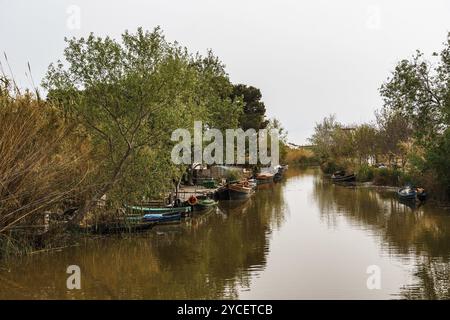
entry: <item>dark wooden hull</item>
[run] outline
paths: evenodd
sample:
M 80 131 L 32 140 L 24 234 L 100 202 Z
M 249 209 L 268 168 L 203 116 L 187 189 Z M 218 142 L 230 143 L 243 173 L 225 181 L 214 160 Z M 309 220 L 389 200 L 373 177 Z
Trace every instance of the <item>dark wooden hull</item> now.
M 427 193 L 425 192 L 421 192 L 423 193 L 417 193 L 417 198 L 421 201 L 425 201 L 427 198 Z
M 227 188 L 226 187 L 222 187 L 218 189 L 215 194 L 214 197 L 216 200 L 229 200 L 229 193 Z
M 140 223 L 132 223 L 128 224 L 124 223 L 99 224 L 92 226 L 87 229 L 90 233 L 99 234 L 112 234 L 129 233 L 142 232 L 150 229 L 156 224 L 152 222 L 142 222 Z
M 250 198 L 250 197 L 252 193 L 251 191 L 243 190 L 244 191 L 237 190 L 227 187 L 223 187 L 217 191 L 217 199 L 220 200 L 241 200 Z
M 333 182 L 354 182 L 356 180 L 356 176 L 353 174 L 349 175 L 343 176 L 335 176 L 333 175 L 331 179 L 332 179 Z
M 234 190 L 235 189 L 229 189 L 229 200 L 240 200 L 247 199 L 251 196 L 251 192 Z
M 413 201 L 417 200 L 421 201 L 425 201 L 427 197 L 427 193 L 424 191 L 420 192 L 415 188 L 412 189 L 410 188 L 405 187 L 398 190 L 397 193 L 399 200 L 408 201 Z
M 282 172 L 278 172 L 278 173 L 274 175 L 273 180 L 275 182 L 279 182 L 281 181 L 283 177 L 283 173 Z
M 405 187 L 406 188 L 402 188 L 397 191 L 397 195 L 400 200 L 415 200 L 417 196 L 417 194 L 416 190 Z
M 160 223 L 171 222 L 180 221 L 182 217 L 181 218 L 181 213 L 171 213 L 167 214 L 147 214 L 143 216 L 143 221 L 148 222 L 153 222 Z

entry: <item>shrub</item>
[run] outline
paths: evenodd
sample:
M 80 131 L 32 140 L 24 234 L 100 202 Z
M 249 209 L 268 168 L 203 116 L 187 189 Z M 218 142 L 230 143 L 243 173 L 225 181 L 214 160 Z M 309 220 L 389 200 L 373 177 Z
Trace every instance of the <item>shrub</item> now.
M 357 174 L 357 180 L 361 182 L 365 182 L 370 181 L 374 178 L 374 168 L 366 164 L 364 164 L 358 169 Z
M 334 161 L 332 159 L 321 164 L 321 167 L 322 171 L 326 174 L 331 174 L 339 170 L 344 170 L 344 167 L 338 164 Z
M 431 172 L 428 176 L 434 176 L 436 180 L 430 181 L 434 185 L 440 185 L 438 193 L 440 194 L 440 198 L 446 199 L 446 200 L 450 199 L 450 128 L 447 128 L 442 136 L 437 140 L 436 145 L 431 148 L 427 151 L 426 158 L 429 168 Z
M 317 165 L 320 163 L 319 162 L 314 152 L 308 149 L 302 148 L 298 148 L 300 149 L 288 149 L 285 159 L 286 163 L 293 165 L 306 166 L 313 165 Z
M 242 179 L 242 173 L 238 170 L 229 170 L 226 175 L 226 178 L 227 182 L 236 181 L 238 181 Z
M 382 168 L 378 168 L 374 170 L 374 179 L 373 181 L 375 185 L 386 185 L 397 186 L 399 185 L 400 171 L 396 169 Z

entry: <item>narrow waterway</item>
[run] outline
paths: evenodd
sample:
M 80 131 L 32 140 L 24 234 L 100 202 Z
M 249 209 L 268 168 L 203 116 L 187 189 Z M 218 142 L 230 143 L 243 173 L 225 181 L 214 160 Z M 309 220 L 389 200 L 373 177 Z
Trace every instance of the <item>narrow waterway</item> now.
M 334 185 L 322 177 L 318 169 L 289 169 L 283 182 L 259 191 L 247 202 L 222 202 L 217 210 L 197 216 L 178 225 L 160 226 L 140 235 L 114 236 L 82 240 L 78 246 L 56 252 L 42 253 L 3 262 L 0 266 L 0 299 L 142 299 L 193 299 L 216 298 L 269 299 L 381 299 L 418 298 L 423 299 L 450 298 L 450 211 L 433 207 L 430 203 L 414 209 L 398 203 L 392 191 L 378 191 L 366 188 L 352 188 Z M 67 275 L 66 270 L 69 265 L 78 265 L 81 271 L 81 290 L 68 290 L 66 286 Z M 380 289 L 368 289 L 367 282 L 369 276 L 368 269 L 380 271 Z

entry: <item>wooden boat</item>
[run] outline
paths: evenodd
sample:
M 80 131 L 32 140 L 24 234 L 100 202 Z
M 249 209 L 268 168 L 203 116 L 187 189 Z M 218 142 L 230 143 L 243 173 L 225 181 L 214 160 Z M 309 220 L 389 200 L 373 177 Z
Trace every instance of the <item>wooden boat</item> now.
M 220 200 L 238 200 L 247 199 L 253 194 L 254 190 L 253 186 L 247 181 L 243 181 L 241 182 L 237 182 L 229 183 L 225 186 L 222 187 L 217 190 L 217 198 Z
M 110 234 L 129 233 L 140 232 L 148 230 L 152 228 L 155 224 L 154 222 L 126 221 L 128 222 L 110 223 L 106 223 L 98 224 L 88 227 L 87 230 L 88 231 L 95 234 Z
M 135 206 L 127 206 L 128 209 L 137 211 L 142 212 L 159 214 L 172 213 L 180 213 L 182 214 L 191 212 L 191 208 L 187 206 L 180 206 L 176 207 L 172 206 L 166 207 L 155 207 Z
M 399 199 L 399 200 L 408 201 L 418 200 L 421 201 L 425 201 L 427 197 L 427 194 L 423 188 L 419 188 L 408 185 L 402 188 L 401 188 L 397 191 L 397 195 Z
M 268 173 L 261 173 L 256 176 L 257 183 L 258 185 L 272 183 L 274 180 L 274 174 Z
M 227 186 L 223 186 L 219 188 L 218 188 L 215 193 L 214 195 L 214 199 L 219 200 L 229 200 L 229 192 Z
M 273 177 L 273 181 L 276 182 L 278 182 L 282 180 L 284 173 L 286 169 L 282 166 L 279 166 L 278 170 L 277 171 Z
M 345 171 L 336 171 L 331 177 L 332 181 L 335 182 L 351 182 L 356 180 L 356 178 L 355 174 L 346 174 Z
M 142 218 L 144 222 L 154 222 L 158 223 L 171 222 L 180 221 L 181 219 L 181 213 L 152 213 L 148 214 L 145 214 Z
M 245 199 L 249 198 L 252 194 L 253 190 L 249 185 L 242 184 L 238 183 L 240 184 L 232 184 L 228 186 L 230 200 L 238 200 Z
M 200 196 L 191 195 L 188 200 L 182 203 L 182 206 L 188 207 L 192 208 L 192 211 L 201 211 L 209 209 L 217 205 L 217 202 L 206 195 L 198 195 Z
M 401 188 L 397 191 L 397 195 L 400 200 L 416 200 L 417 194 L 416 189 L 410 186 L 406 186 L 406 187 Z
M 248 179 L 247 181 L 249 186 L 254 190 L 256 189 L 257 185 L 257 180 L 255 179 Z

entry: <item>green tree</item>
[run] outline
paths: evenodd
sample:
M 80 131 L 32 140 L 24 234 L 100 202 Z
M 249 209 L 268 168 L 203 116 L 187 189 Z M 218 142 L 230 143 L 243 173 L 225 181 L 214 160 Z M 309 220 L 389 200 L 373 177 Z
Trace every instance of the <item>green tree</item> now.
M 409 60 L 403 60 L 398 64 L 390 78 L 380 87 L 380 92 L 384 100 L 384 111 L 388 114 L 398 117 L 397 123 L 404 122 L 401 134 L 407 132 L 405 123 L 410 123 L 416 143 L 424 148 L 424 157 L 422 165 L 424 173 L 430 173 L 433 178 L 428 180 L 439 181 L 442 190 L 446 190 L 446 194 L 450 198 L 450 192 L 448 187 L 450 179 L 450 171 L 448 167 L 450 137 L 448 133 L 450 121 L 450 33 L 447 33 L 447 39 L 441 52 L 433 54 L 433 63 L 425 59 L 423 54 L 419 51 Z
M 375 127 L 369 124 L 363 124 L 356 127 L 354 133 L 354 148 L 356 149 L 356 153 L 359 159 L 360 164 L 363 163 L 367 163 L 370 157 L 375 158 L 377 152 L 376 143 L 377 131 Z
M 331 115 L 324 118 L 321 123 L 316 123 L 313 134 L 309 140 L 313 146 L 313 150 L 319 159 L 321 163 L 326 161 L 333 157 L 332 150 L 334 148 L 335 142 L 333 136 L 333 134 L 337 129 L 342 127 L 342 125 L 336 121 L 335 115 Z
M 425 59 L 423 54 L 419 51 L 409 60 L 402 60 L 396 67 L 391 77 L 380 87 L 380 92 L 384 100 L 384 107 L 392 112 L 396 112 L 406 120 L 412 123 L 415 135 L 419 142 L 425 145 L 433 144 L 436 142 L 435 138 L 443 133 L 444 130 L 448 127 L 450 118 L 450 32 L 444 47 L 440 54 L 436 53 L 432 54 L 435 58 L 439 58 L 435 65 Z
M 269 132 L 272 128 L 273 129 L 277 130 L 279 139 L 279 147 L 280 163 L 285 163 L 286 161 L 286 157 L 289 150 L 287 136 L 288 138 L 288 133 L 286 129 L 284 128 L 279 120 L 275 118 L 269 120 L 269 122 L 267 126 Z
M 404 161 L 406 156 L 405 151 L 402 147 L 402 144 L 407 143 L 412 138 L 414 130 L 407 118 L 397 111 L 386 108 L 382 108 L 381 110 L 375 113 L 378 129 L 377 143 L 377 148 L 380 153 L 388 156 L 390 162 L 399 157 Z
M 172 131 L 178 128 L 192 128 L 194 120 L 202 120 L 213 124 L 218 123 L 217 116 L 221 112 L 229 112 L 228 123 L 236 123 L 239 106 L 227 96 L 231 86 L 219 60 L 209 53 L 207 57 L 193 56 L 183 47 L 167 41 L 159 28 L 145 33 L 140 27 L 134 35 L 126 31 L 119 42 L 113 39 L 96 37 L 92 34 L 85 38 L 66 40 L 68 45 L 64 52 L 66 63 L 59 62 L 50 66 L 43 84 L 49 91 L 48 98 L 56 102 L 65 113 L 68 121 L 74 121 L 92 137 L 96 157 L 101 165 L 96 175 L 92 178 L 98 186 L 95 192 L 82 203 L 74 219 L 74 223 L 83 218 L 103 195 L 107 194 L 113 199 L 122 202 L 129 196 L 137 200 L 145 196 L 163 191 L 162 187 L 169 186 L 174 175 L 183 173 L 170 162 L 170 151 L 173 144 L 170 140 Z
M 244 130 L 251 128 L 257 130 L 266 128 L 269 123 L 269 121 L 265 119 L 266 108 L 264 102 L 261 101 L 262 95 L 260 90 L 252 86 L 248 86 L 243 84 L 238 84 L 233 87 L 231 95 L 232 100 L 242 99 L 244 105 L 243 109 L 243 113 L 240 118 L 240 127 Z
M 193 63 L 200 75 L 197 87 L 197 93 L 202 99 L 207 109 L 203 115 L 203 119 L 207 127 L 215 128 L 223 131 L 230 128 L 237 128 L 239 125 L 239 121 L 243 113 L 243 102 L 239 98 L 231 96 L 234 88 L 230 81 L 228 74 L 226 72 L 224 64 L 215 56 L 212 51 L 208 51 L 208 54 L 204 57 L 197 55 Z

